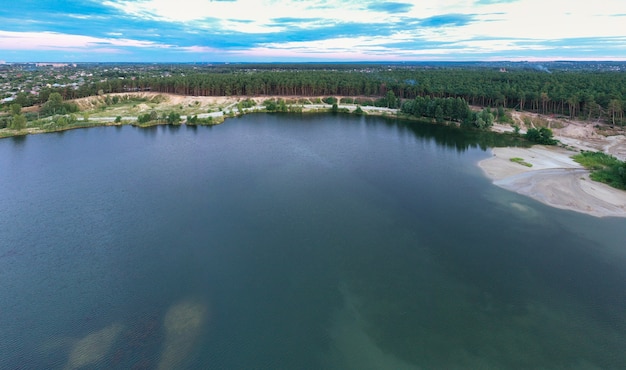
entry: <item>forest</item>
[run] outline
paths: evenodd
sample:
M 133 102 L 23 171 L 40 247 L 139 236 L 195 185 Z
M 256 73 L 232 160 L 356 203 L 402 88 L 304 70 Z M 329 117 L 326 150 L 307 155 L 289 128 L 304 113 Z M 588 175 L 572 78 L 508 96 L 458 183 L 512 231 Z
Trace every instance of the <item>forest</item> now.
M 624 108 L 626 104 L 626 73 L 615 71 L 556 70 L 551 72 L 534 69 L 519 69 L 505 70 L 483 67 L 430 67 L 426 66 L 392 67 L 365 65 L 330 66 L 300 65 L 244 65 L 201 69 L 192 65 L 174 65 L 164 69 L 160 75 L 140 76 L 129 78 L 106 78 L 85 84 L 76 89 L 71 87 L 43 89 L 37 97 L 20 105 L 43 104 L 51 92 L 59 92 L 65 100 L 102 94 L 139 91 L 146 91 L 199 96 L 330 96 L 359 97 L 359 104 L 374 104 L 378 99 L 387 97 L 390 91 L 397 100 L 394 107 L 400 107 L 403 101 L 420 97 L 432 99 L 459 98 L 474 106 L 513 109 L 579 119 L 601 121 L 611 124 L 624 125 Z

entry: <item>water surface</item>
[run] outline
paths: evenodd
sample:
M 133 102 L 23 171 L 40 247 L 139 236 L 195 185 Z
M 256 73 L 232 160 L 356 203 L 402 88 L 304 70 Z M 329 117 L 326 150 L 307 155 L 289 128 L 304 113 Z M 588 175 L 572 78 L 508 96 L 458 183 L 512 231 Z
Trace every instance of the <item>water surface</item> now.
M 121 368 L 311 368 L 347 369 L 488 368 L 622 368 L 626 366 L 626 226 L 623 219 L 600 219 L 552 208 L 493 186 L 475 165 L 487 155 L 494 138 L 474 137 L 443 127 L 365 117 L 318 115 L 250 115 L 213 127 L 96 128 L 0 140 L 0 368 Z

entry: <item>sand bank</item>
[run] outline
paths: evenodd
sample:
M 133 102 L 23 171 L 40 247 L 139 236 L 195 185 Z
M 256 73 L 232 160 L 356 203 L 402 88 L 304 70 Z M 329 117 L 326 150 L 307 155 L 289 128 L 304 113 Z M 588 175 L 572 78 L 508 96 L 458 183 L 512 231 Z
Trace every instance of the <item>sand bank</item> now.
M 478 163 L 488 177 L 494 180 L 494 184 L 506 189 L 525 195 L 551 206 L 583 213 L 598 217 L 626 217 L 626 191 L 615 189 L 607 185 L 590 180 L 588 171 L 570 158 L 577 152 L 554 147 L 534 146 L 530 148 L 494 148 L 492 157 Z M 522 158 L 524 162 L 530 163 L 533 167 L 529 167 L 510 161 L 513 157 Z

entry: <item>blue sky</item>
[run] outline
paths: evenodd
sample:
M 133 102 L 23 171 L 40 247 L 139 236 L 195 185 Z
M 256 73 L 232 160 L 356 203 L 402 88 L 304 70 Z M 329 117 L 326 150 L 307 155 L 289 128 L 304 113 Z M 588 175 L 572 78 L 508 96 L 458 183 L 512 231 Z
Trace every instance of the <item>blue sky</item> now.
M 0 60 L 9 62 L 28 61 L 101 62 L 247 62 L 346 61 L 518 60 L 626 60 L 626 0 L 408 0 L 386 1 L 354 0 L 98 0 L 19 0 L 0 7 Z

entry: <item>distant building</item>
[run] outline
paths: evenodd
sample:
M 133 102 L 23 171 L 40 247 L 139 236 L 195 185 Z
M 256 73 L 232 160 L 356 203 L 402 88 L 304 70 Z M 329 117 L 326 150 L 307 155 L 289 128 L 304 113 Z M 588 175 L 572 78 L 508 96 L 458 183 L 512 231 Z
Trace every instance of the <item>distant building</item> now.
M 36 63 L 36 66 L 39 67 L 49 67 L 58 68 L 67 67 L 70 65 L 67 63 Z

